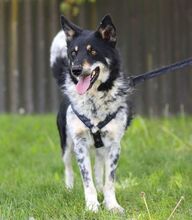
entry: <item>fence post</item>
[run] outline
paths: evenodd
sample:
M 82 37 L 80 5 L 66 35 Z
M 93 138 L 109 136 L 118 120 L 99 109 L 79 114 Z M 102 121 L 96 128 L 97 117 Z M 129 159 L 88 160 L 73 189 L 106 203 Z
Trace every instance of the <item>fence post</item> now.
M 36 44 L 37 48 L 36 59 L 36 63 L 38 67 L 36 75 L 37 90 L 36 92 L 37 108 L 37 112 L 41 113 L 45 112 L 45 94 L 46 81 L 45 76 L 45 42 L 44 29 L 45 29 L 44 25 L 48 25 L 45 23 L 46 19 L 44 13 L 44 5 L 45 1 L 41 0 L 38 0 L 37 3 L 37 18 L 36 23 L 37 21 L 36 27 L 37 37 L 36 35 L 37 42 Z
M 53 39 L 57 33 L 61 28 L 60 27 L 60 15 L 59 10 L 58 1 L 52 0 L 50 0 L 49 10 L 50 16 L 49 33 L 49 43 L 50 43 L 48 47 L 50 48 L 51 44 L 51 43 Z M 50 109 L 54 112 L 58 110 L 59 103 L 58 88 L 56 84 L 56 82 L 50 69 L 50 64 L 47 65 L 49 65 L 50 83 L 50 96 L 51 102 L 50 104 L 52 105 Z
M 24 26 L 24 54 L 23 58 L 24 58 L 23 62 L 24 68 L 24 93 L 25 91 L 24 98 L 24 103 L 26 110 L 27 113 L 31 113 L 34 111 L 33 96 L 33 77 L 32 58 L 33 54 L 32 41 L 32 28 L 31 13 L 31 9 L 32 5 L 30 0 L 25 0 L 24 3 L 24 19 L 25 17 Z
M 18 110 L 19 101 L 18 90 L 19 87 L 18 82 L 19 75 L 18 66 L 18 33 L 17 29 L 18 21 L 18 0 L 11 0 L 11 19 L 10 36 L 11 34 L 10 41 L 9 55 L 10 63 L 9 83 L 10 99 L 10 111 L 13 112 L 17 112 Z
M 1 47 L 0 52 L 0 112 L 5 112 L 5 65 L 4 48 L 5 48 L 4 41 L 5 40 L 4 37 L 4 1 L 2 0 L 0 2 L 0 49 Z

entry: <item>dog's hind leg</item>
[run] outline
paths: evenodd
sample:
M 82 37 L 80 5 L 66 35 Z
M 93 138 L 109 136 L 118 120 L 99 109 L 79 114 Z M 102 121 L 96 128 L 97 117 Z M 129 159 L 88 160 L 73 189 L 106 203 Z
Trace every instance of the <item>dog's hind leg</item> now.
M 104 167 L 104 156 L 105 150 L 103 148 L 99 148 L 97 149 L 96 147 L 95 167 L 94 165 L 94 167 L 95 177 L 96 187 L 99 192 L 102 192 L 103 190 L 103 183 Z
M 57 125 L 60 137 L 60 142 L 62 150 L 62 156 L 65 168 L 65 183 L 67 188 L 69 189 L 73 188 L 74 176 L 73 177 L 72 163 L 71 158 L 72 160 L 72 141 L 69 134 L 67 130 L 66 123 L 66 112 L 67 108 L 63 109 L 65 108 L 61 105 L 60 111 L 59 112 L 57 116 Z

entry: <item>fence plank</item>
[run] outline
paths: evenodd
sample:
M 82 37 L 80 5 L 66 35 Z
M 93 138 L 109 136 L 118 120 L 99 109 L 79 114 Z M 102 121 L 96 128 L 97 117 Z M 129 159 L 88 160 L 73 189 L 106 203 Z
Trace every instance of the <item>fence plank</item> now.
M 4 16 L 4 1 L 0 1 L 0 112 L 5 112 L 5 53 L 4 55 L 5 50 L 5 46 L 4 41 L 5 41 L 4 36 L 4 21 L 5 23 Z
M 46 110 L 45 107 L 45 89 L 46 85 L 45 70 L 45 40 L 44 42 L 45 34 L 44 29 L 46 24 L 45 23 L 44 6 L 45 1 L 43 0 L 38 0 L 37 2 L 37 6 L 36 10 L 37 10 L 36 30 L 36 48 L 36 63 L 38 68 L 36 70 L 36 80 L 35 80 L 37 85 L 36 86 L 36 92 L 35 97 L 37 104 L 37 112 L 42 113 Z
M 24 21 L 24 25 L 23 30 L 24 28 L 24 34 L 23 32 L 24 38 L 23 59 L 23 67 L 24 75 L 23 73 L 24 85 L 24 106 L 27 113 L 31 113 L 34 111 L 33 96 L 33 72 L 32 59 L 33 55 L 32 40 L 32 19 L 31 6 L 31 2 L 30 0 L 26 0 L 22 3 L 24 3 L 24 16 L 25 20 Z
M 9 34 L 11 35 L 10 42 L 10 49 L 9 53 L 10 65 L 9 82 L 10 100 L 10 111 L 12 112 L 16 112 L 18 111 L 19 103 L 19 86 L 18 82 L 19 78 L 18 63 L 18 33 L 17 29 L 18 25 L 18 0 L 12 0 L 11 3 L 11 23 L 10 32 Z
M 51 43 L 53 39 L 56 34 L 60 29 L 60 16 L 58 2 L 54 0 L 49 0 L 49 19 L 47 23 L 48 26 L 49 24 L 48 33 L 49 31 L 48 37 L 47 54 L 51 53 L 50 52 L 50 49 Z M 48 61 L 47 64 L 48 70 L 47 72 L 49 80 L 49 88 L 48 97 L 49 111 L 54 111 L 54 112 L 58 110 L 59 102 L 58 88 L 57 88 L 55 80 L 53 77 L 53 75 L 50 69 L 49 58 L 46 60 Z
M 187 18 L 188 22 L 186 23 L 188 24 L 186 28 L 188 30 L 187 39 L 186 38 L 187 44 L 187 55 L 189 58 L 192 54 L 192 39 L 191 41 L 192 37 L 192 12 L 191 1 L 187 1 L 187 16 L 188 14 Z M 189 69 L 189 67 L 186 71 L 187 75 L 188 73 L 188 78 L 187 78 L 189 85 L 188 90 L 188 94 L 192 94 L 192 69 Z M 188 103 L 188 113 L 190 114 L 192 111 L 192 107 L 191 100 L 188 98 L 187 97 Z

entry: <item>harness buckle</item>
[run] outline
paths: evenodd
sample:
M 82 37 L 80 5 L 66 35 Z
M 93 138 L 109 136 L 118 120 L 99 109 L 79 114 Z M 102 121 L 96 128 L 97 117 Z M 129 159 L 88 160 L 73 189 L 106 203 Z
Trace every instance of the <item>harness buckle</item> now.
M 103 141 L 102 141 L 100 132 L 99 129 L 96 133 L 92 133 L 91 131 L 91 133 L 93 137 L 95 146 L 96 148 L 100 148 L 104 146 Z

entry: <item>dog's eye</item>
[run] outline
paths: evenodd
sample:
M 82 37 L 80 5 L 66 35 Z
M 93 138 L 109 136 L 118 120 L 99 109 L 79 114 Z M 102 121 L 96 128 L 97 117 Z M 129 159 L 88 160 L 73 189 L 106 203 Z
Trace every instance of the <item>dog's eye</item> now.
M 97 54 L 96 51 L 92 49 L 90 52 L 91 55 L 95 56 Z
M 74 49 L 71 53 L 71 56 L 74 58 L 77 54 L 77 53 Z

